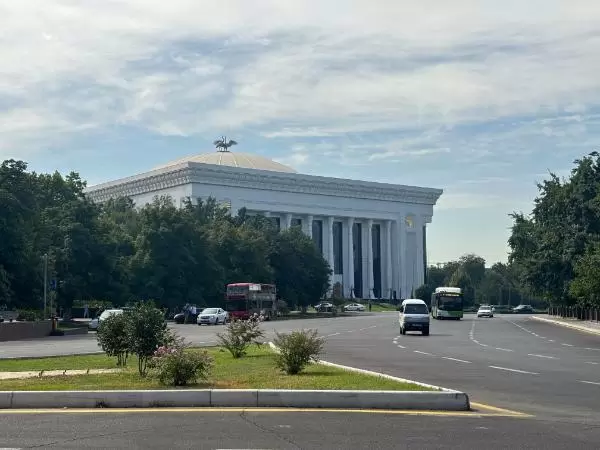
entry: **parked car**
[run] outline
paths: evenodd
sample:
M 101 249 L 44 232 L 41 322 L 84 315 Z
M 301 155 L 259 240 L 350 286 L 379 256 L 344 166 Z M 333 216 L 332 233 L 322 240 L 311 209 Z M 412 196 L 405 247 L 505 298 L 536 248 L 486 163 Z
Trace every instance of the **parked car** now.
M 323 302 L 314 306 L 314 307 L 317 312 L 332 312 L 334 308 L 334 305 L 331 303 L 327 302 Z
M 225 325 L 229 320 L 229 313 L 221 308 L 206 308 L 198 315 L 197 320 L 197 324 L 200 325 L 204 324 L 209 325 L 216 325 L 221 324 Z
M 494 316 L 494 312 L 492 307 L 488 305 L 481 305 L 478 310 L 477 313 L 477 317 L 486 317 L 493 318 Z
M 533 313 L 533 307 L 530 305 L 518 305 L 517 307 L 513 308 L 512 312 L 515 313 Z
M 361 311 L 361 312 L 366 310 L 365 306 L 361 304 L 357 303 L 353 303 L 344 306 L 344 311 Z

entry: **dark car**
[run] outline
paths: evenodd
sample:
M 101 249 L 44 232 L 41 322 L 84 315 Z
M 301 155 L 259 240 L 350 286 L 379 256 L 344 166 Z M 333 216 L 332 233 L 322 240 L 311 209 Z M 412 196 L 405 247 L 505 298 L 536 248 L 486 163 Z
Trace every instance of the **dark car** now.
M 178 324 L 183 324 L 185 323 L 185 319 L 186 313 L 183 312 L 176 314 L 173 316 L 173 320 Z M 197 319 L 197 314 L 187 313 L 188 317 L 187 323 L 190 324 L 195 324 Z

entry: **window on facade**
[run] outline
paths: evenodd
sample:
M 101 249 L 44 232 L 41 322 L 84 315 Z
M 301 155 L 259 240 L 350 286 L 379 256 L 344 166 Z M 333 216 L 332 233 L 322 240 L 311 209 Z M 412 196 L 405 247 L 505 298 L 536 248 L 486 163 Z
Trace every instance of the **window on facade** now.
M 302 220 L 297 218 L 292 218 L 291 223 L 291 227 L 301 227 L 302 225 Z
M 413 216 L 407 216 L 405 219 L 405 223 L 407 228 L 414 228 L 414 220 Z

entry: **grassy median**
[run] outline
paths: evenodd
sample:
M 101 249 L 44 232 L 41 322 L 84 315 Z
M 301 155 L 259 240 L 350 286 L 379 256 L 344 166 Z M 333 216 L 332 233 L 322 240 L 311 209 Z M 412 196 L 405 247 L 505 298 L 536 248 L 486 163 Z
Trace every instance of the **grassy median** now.
M 401 383 L 379 377 L 359 374 L 318 364 L 311 365 L 300 375 L 285 375 L 275 367 L 274 355 L 268 347 L 260 347 L 252 346 L 244 358 L 235 359 L 227 352 L 217 346 L 206 350 L 214 359 L 215 364 L 207 382 L 188 386 L 188 388 L 243 389 L 331 389 L 420 391 L 429 389 L 409 383 Z M 135 358 L 129 358 L 128 366 L 122 373 L 114 374 L 65 376 L 21 379 L 0 380 L 0 390 L 72 390 L 125 389 L 168 389 L 151 378 L 140 378 L 137 372 L 137 362 Z M 115 359 L 100 355 L 66 356 L 34 359 L 0 360 L 0 372 L 79 369 L 116 369 Z

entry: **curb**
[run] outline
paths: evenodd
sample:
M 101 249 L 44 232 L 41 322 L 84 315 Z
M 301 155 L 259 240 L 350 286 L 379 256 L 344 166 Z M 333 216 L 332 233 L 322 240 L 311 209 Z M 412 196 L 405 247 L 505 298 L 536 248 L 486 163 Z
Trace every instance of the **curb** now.
M 322 408 L 412 410 L 468 411 L 470 407 L 468 395 L 457 392 L 426 392 L 330 390 L 207 390 L 137 390 L 113 391 L 0 391 L 0 409 L 69 408 L 141 408 L 164 407 L 241 407 L 254 408 L 267 407 L 290 408 Z
M 598 330 L 591 329 L 583 326 L 560 321 L 537 316 L 530 316 L 535 320 L 553 324 L 580 331 L 589 333 L 595 335 L 600 335 L 600 326 Z

